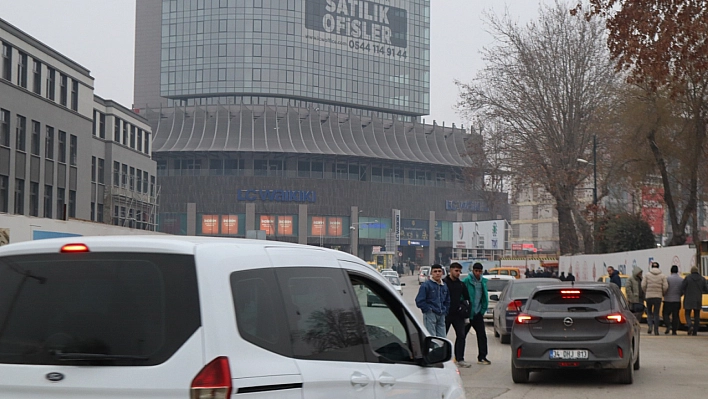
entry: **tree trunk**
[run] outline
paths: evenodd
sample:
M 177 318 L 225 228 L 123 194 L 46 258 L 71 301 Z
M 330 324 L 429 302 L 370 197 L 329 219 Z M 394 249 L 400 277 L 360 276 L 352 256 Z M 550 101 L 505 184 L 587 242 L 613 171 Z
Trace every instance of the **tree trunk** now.
M 579 246 L 577 234 L 572 214 L 573 206 L 564 199 L 556 198 L 556 208 L 558 213 L 559 233 L 559 239 L 560 251 L 562 255 L 569 254 L 578 254 Z

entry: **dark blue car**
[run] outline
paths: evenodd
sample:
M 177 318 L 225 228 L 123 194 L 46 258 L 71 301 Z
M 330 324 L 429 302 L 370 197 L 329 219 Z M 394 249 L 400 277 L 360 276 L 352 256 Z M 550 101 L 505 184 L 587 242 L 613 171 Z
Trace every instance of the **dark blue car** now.
M 508 344 L 510 341 L 511 330 L 516 317 L 521 311 L 531 293 L 536 287 L 545 285 L 558 284 L 562 282 L 558 279 L 554 278 L 527 278 L 510 280 L 500 295 L 493 312 L 493 325 L 495 337 L 500 337 L 501 343 Z

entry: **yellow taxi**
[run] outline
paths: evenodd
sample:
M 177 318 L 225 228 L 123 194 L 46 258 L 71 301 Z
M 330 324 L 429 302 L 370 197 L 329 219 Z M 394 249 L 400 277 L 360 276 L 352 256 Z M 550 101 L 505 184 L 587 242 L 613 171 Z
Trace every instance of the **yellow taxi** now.
M 702 306 L 700 314 L 700 324 L 704 326 L 708 325 L 708 294 L 703 294 L 702 299 Z M 681 327 L 686 325 L 686 320 L 685 313 L 683 305 L 683 295 L 681 301 L 681 307 L 679 311 L 679 318 Z M 691 273 L 683 272 L 685 273 L 681 273 L 681 277 L 684 278 Z M 663 301 L 662 303 L 661 317 L 663 318 Z M 702 276 L 707 280 L 708 280 L 708 276 Z
M 521 273 L 519 268 L 513 267 L 495 267 L 488 270 L 489 275 L 500 275 L 511 276 L 517 279 L 521 279 Z

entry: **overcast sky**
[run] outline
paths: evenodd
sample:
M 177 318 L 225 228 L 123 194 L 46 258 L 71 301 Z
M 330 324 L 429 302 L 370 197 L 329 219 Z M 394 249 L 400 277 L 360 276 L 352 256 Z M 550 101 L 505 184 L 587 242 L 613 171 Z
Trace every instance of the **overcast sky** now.
M 132 105 L 133 87 L 135 0 L 0 0 L 0 17 L 88 69 L 95 80 L 95 94 L 107 99 L 112 99 L 127 107 Z M 444 121 L 447 127 L 452 123 L 468 125 L 453 109 L 459 95 L 453 80 L 470 81 L 484 64 L 478 50 L 492 43 L 492 37 L 486 32 L 481 13 L 486 10 L 501 15 L 507 7 L 511 16 L 523 23 L 536 16 L 539 2 L 550 3 L 554 0 L 431 0 L 431 115 L 424 117 L 429 124 L 435 119 L 439 125 Z

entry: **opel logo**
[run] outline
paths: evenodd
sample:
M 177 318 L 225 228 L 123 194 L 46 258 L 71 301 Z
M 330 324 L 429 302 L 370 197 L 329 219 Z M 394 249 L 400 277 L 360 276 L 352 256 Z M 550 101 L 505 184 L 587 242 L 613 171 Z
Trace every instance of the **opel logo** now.
M 571 317 L 567 317 L 563 320 L 563 324 L 567 327 L 568 327 L 572 326 L 574 322 L 572 318 Z
M 46 374 L 46 379 L 52 382 L 58 382 L 64 379 L 64 375 L 62 373 L 56 372 L 51 372 Z

